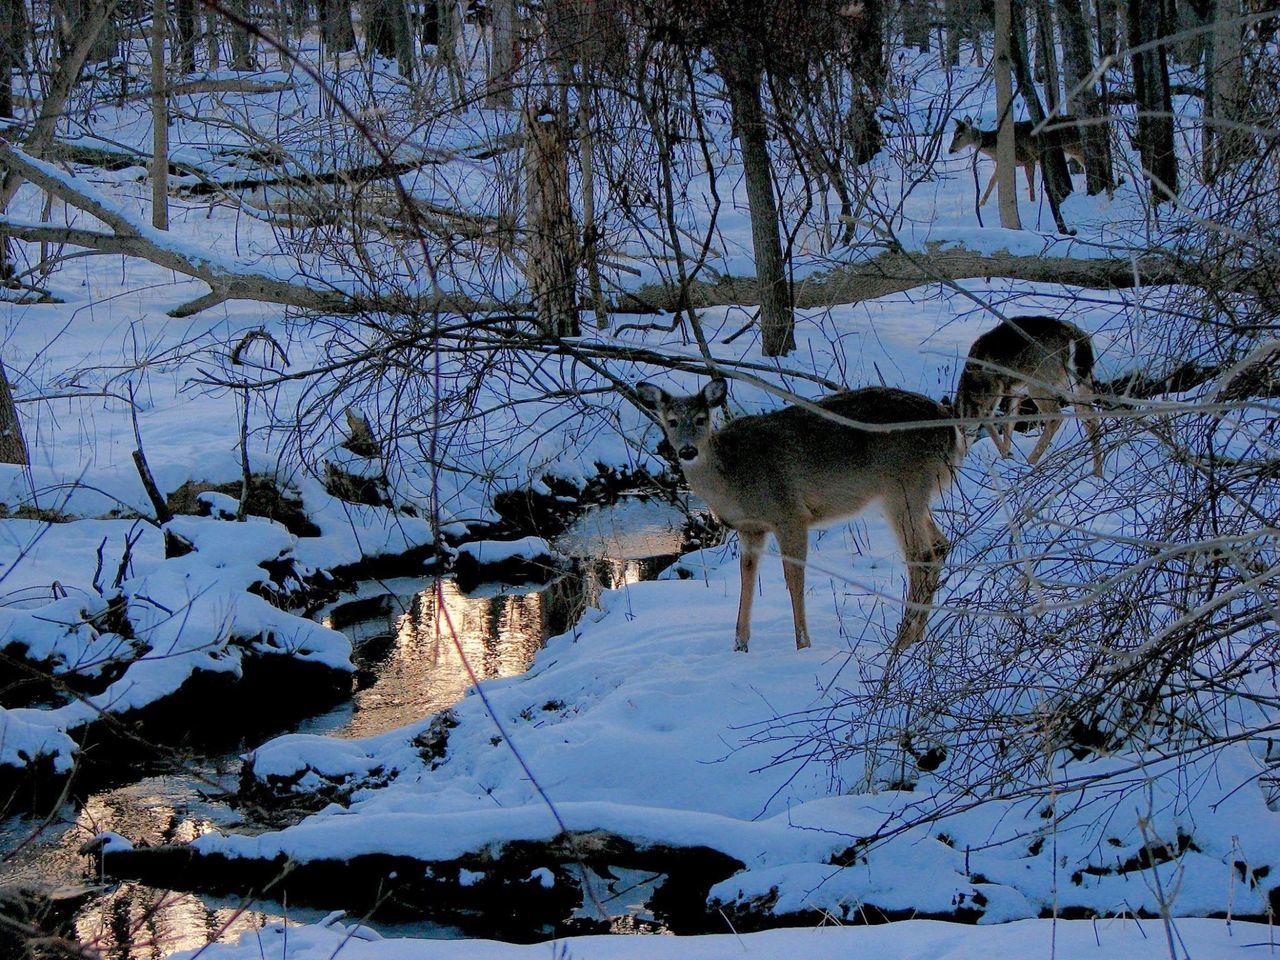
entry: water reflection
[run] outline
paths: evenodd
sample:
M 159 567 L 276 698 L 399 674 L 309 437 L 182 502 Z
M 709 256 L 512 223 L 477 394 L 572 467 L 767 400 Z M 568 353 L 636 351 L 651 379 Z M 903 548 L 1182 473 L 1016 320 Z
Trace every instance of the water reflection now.
M 451 706 L 478 680 L 523 674 L 547 638 L 573 629 L 586 609 L 597 604 L 601 592 L 651 578 L 674 559 L 674 554 L 637 560 L 596 559 L 578 562 L 570 573 L 537 590 L 490 585 L 466 594 L 448 579 L 392 604 L 405 612 L 397 617 L 394 613 L 346 627 L 348 633 L 366 638 L 358 655 L 377 662 L 367 665 L 373 682 L 356 693 L 351 704 L 331 715 L 332 724 L 308 724 L 306 730 L 346 738 L 366 737 L 400 727 Z M 389 649 L 379 641 L 389 637 Z
M 63 817 L 44 823 L 28 818 L 13 818 L 0 825 L 0 883 L 57 891 L 62 896 L 90 890 L 97 877 L 91 860 L 80 849 L 98 833 L 109 830 L 149 844 L 189 841 L 216 828 L 245 828 L 235 811 L 219 800 L 235 787 L 239 758 L 228 758 L 216 765 L 193 765 L 179 775 L 152 776 L 130 785 L 93 794 L 80 807 L 62 807 Z M 79 942 L 114 960 L 156 960 L 176 951 L 236 939 L 243 933 L 273 922 L 287 922 L 282 907 L 249 909 L 247 904 L 212 901 L 193 894 L 157 889 L 134 883 L 121 883 L 95 892 L 74 915 L 70 931 Z M 295 915 L 288 922 L 305 922 L 306 917 Z M 307 915 L 317 920 L 324 915 L 315 910 Z
M 586 609 L 598 603 L 601 592 L 653 578 L 686 547 L 684 510 L 655 501 L 623 500 L 619 504 L 586 512 L 554 545 L 577 560 L 569 574 L 543 587 L 490 585 L 464 595 L 452 581 L 366 584 L 358 597 L 331 612 L 331 622 L 351 638 L 366 679 L 349 704 L 300 724 L 297 730 L 347 738 L 370 736 L 419 720 L 456 703 L 476 680 L 524 673 L 547 638 L 573 629 Z M 191 762 L 179 773 L 144 778 L 133 784 L 96 793 L 79 807 L 65 806 L 60 820 L 11 819 L 0 823 L 0 884 L 13 882 L 48 888 L 94 883 L 93 863 L 79 849 L 100 831 L 118 832 L 136 843 L 184 842 L 215 829 L 251 832 L 257 828 L 225 801 L 236 789 L 241 758 L 234 754 Z M 268 924 L 318 922 L 327 912 L 226 900 L 121 882 L 92 897 L 74 916 L 74 936 L 113 960 L 159 960 L 176 951 L 229 940 Z M 386 935 L 449 937 L 459 932 L 430 924 L 397 926 L 375 925 Z

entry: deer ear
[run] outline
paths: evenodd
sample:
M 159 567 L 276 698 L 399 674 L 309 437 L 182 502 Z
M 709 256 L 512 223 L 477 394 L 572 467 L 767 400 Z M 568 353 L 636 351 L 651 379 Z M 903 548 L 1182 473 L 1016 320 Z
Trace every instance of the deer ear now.
M 727 396 L 727 382 L 721 378 L 714 378 L 702 389 L 701 394 L 708 407 L 715 407 L 724 404 Z
M 649 409 L 655 409 L 660 405 L 670 400 L 669 395 L 659 387 L 647 382 L 640 382 L 635 385 L 636 392 L 642 404 Z
M 973 119 L 971 115 L 966 115 L 963 120 L 964 125 L 969 126 L 973 124 Z

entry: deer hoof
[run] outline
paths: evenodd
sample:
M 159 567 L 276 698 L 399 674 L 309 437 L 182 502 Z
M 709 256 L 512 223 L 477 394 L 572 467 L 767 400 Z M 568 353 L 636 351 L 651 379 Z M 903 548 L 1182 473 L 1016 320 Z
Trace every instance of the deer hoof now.
M 740 640 L 735 643 L 734 650 L 735 652 L 746 653 L 748 652 L 748 645 L 746 641 Z

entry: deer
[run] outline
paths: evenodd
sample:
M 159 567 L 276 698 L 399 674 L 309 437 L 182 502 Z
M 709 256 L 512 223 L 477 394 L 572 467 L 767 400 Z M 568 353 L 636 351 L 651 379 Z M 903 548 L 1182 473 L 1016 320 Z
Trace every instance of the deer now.
M 1049 316 L 1020 316 L 1009 318 L 974 340 L 958 381 L 954 405 L 957 416 L 985 428 L 1003 457 L 1012 457 L 1012 433 L 1022 398 L 1029 399 L 1043 417 L 1042 433 L 1027 462 L 1037 465 L 1062 422 L 1061 409 L 1065 402 L 1094 411 L 1094 353 L 1090 335 L 1070 322 Z M 1103 460 L 1096 414 L 1083 416 L 1092 450 L 1094 474 L 1103 476 Z M 1006 404 L 1001 431 L 997 431 L 994 413 Z
M 692 396 L 674 396 L 646 381 L 635 385 L 641 404 L 654 412 L 693 492 L 703 499 L 723 522 L 737 531 L 740 539 L 740 593 L 734 651 L 748 652 L 751 614 L 760 557 L 768 533 L 777 539 L 792 610 L 797 650 L 810 647 L 805 607 L 805 577 L 809 529 L 853 517 L 875 500 L 882 505 L 908 566 L 907 605 L 893 645 L 894 655 L 921 639 L 950 544 L 935 523 L 929 501 L 948 486 L 964 451 L 964 435 L 957 426 L 947 424 L 949 410 L 925 396 L 889 387 L 869 387 L 832 394 L 811 404 L 788 406 L 774 412 L 737 417 L 717 428 L 712 412 L 726 405 L 727 383 L 717 377 Z M 870 425 L 864 429 L 847 421 Z
M 1034 169 L 1039 160 L 1042 147 L 1053 140 L 1067 156 L 1083 164 L 1084 156 L 1083 143 L 1078 126 L 1072 117 L 1063 115 L 1049 121 L 1042 133 L 1033 135 L 1034 124 L 1029 121 L 1014 122 L 1015 162 L 1023 168 L 1028 185 L 1029 198 L 1034 202 Z M 967 116 L 962 120 L 955 120 L 955 128 L 948 152 L 953 156 L 969 146 L 998 162 L 997 149 L 998 130 L 982 130 L 975 125 L 971 117 Z M 997 179 L 997 172 L 993 172 L 979 204 L 984 207 L 989 199 Z

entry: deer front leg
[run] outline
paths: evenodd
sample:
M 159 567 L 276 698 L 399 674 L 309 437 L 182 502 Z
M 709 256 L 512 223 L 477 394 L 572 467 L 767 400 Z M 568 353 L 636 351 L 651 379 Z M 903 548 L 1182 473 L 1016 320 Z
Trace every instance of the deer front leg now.
M 736 629 L 735 651 L 747 653 L 750 634 L 750 619 L 757 579 L 759 560 L 765 536 L 763 532 L 740 530 L 739 534 L 740 556 L 740 601 Z
M 985 206 L 987 203 L 995 186 L 997 180 L 998 166 L 997 168 L 997 172 L 993 172 L 980 202 L 980 206 Z
M 1023 165 L 1024 172 L 1027 180 L 1028 186 L 1029 197 L 1031 201 L 1035 201 L 1034 184 L 1034 175 L 1035 165 L 1034 162 Z

